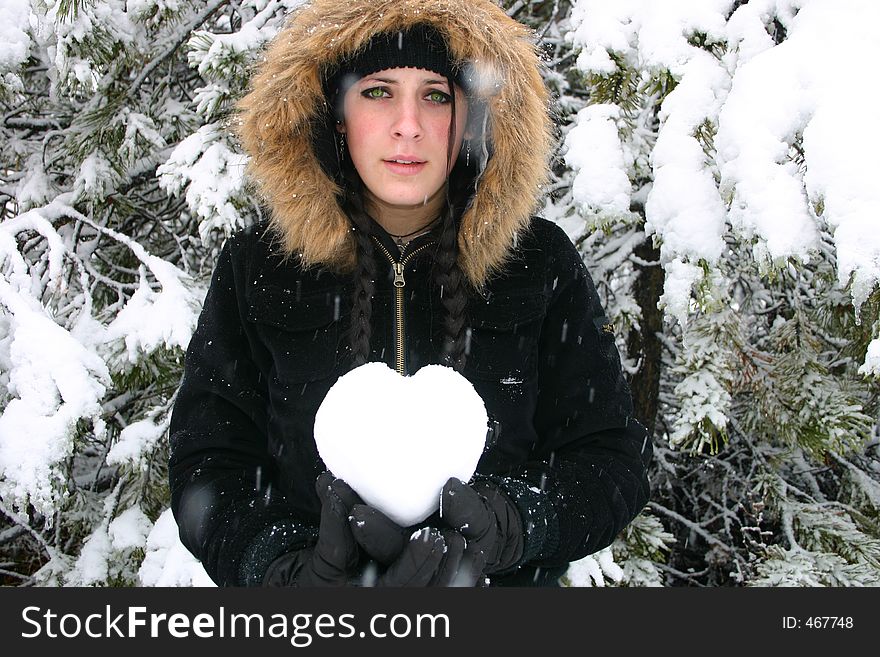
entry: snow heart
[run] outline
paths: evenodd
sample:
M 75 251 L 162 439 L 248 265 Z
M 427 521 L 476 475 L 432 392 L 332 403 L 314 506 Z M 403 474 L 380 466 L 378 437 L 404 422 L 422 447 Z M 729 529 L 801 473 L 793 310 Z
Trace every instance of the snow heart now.
M 487 414 L 482 400 L 469 381 L 450 368 L 438 365 L 425 366 L 412 377 L 402 377 L 383 363 L 367 363 L 342 376 L 328 392 L 316 415 L 314 434 L 320 456 L 331 472 L 348 483 L 366 503 L 380 510 L 403 527 L 419 523 L 438 509 L 440 492 L 444 483 L 453 476 L 467 482 L 474 473 L 485 444 L 487 429 Z

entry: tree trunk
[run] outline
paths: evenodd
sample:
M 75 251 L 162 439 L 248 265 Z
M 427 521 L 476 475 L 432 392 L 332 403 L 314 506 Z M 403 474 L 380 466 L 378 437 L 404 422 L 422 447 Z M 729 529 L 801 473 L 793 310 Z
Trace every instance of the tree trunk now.
M 659 265 L 659 250 L 653 245 L 652 237 L 647 237 L 633 252 L 642 261 L 656 264 L 636 266 L 639 274 L 635 287 L 635 299 L 641 309 L 641 331 L 631 330 L 628 337 L 628 351 L 631 357 L 641 357 L 641 365 L 631 381 L 636 418 L 648 428 L 651 436 L 654 432 L 658 405 L 659 386 L 661 371 L 661 342 L 658 336 L 662 334 L 663 326 L 663 318 L 662 311 L 658 309 L 658 302 L 663 291 L 664 277 L 663 269 Z

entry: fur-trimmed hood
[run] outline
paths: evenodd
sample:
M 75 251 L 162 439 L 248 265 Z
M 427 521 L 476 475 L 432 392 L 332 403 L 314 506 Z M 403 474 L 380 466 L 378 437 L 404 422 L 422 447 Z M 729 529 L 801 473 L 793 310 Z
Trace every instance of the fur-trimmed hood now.
M 487 138 L 491 140 L 491 155 L 479 179 L 472 202 L 462 217 L 459 233 L 459 264 L 472 285 L 479 287 L 504 263 L 518 232 L 527 226 L 541 194 L 553 140 L 547 93 L 540 74 L 541 65 L 530 30 L 508 16 L 490 0 L 314 0 L 295 10 L 286 26 L 272 41 L 253 79 L 251 91 L 239 102 L 236 126 L 244 148 L 250 157 L 248 170 L 271 210 L 271 222 L 288 254 L 297 254 L 304 265 L 324 265 L 345 270 L 354 267 L 355 245 L 350 223 L 336 201 L 337 186 L 323 169 L 313 148 L 314 119 L 326 109 L 321 73 L 364 47 L 373 35 L 428 22 L 445 35 L 451 56 L 471 69 L 478 83 L 472 94 L 482 97 L 488 109 Z

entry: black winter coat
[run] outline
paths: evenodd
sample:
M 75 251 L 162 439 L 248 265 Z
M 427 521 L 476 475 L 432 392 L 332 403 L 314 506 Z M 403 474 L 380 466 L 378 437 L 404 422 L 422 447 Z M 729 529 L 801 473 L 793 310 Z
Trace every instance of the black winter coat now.
M 324 469 L 312 433 L 315 414 L 329 388 L 350 366 L 346 334 L 352 289 L 351 276 L 299 266 L 295 259 L 283 259 L 273 245 L 273 233 L 261 225 L 233 236 L 222 250 L 198 326 L 187 351 L 184 376 L 172 416 L 170 475 L 173 509 L 183 541 L 219 585 L 257 584 L 271 559 L 313 542 L 320 509 L 313 482 Z M 467 313 L 472 333 L 465 374 L 482 397 L 490 417 L 490 436 L 477 473 L 492 476 L 517 503 L 529 529 L 522 566 L 513 574 L 492 579 L 494 584 L 529 584 L 555 580 L 568 563 L 607 546 L 645 505 L 649 492 L 646 471 L 652 445 L 644 428 L 634 420 L 631 398 L 612 333 L 595 288 L 573 244 L 554 223 L 535 218 L 521 237 L 504 271 L 468 302 Z M 411 374 L 425 364 L 441 362 L 443 308 L 438 291 L 428 283 L 434 237 L 428 234 L 411 242 L 405 254 L 404 287 L 396 289 L 389 254 L 400 255 L 390 237 L 376 225 L 380 274 L 373 303 L 372 360 L 384 361 Z M 396 326 L 396 294 L 402 294 L 404 331 L 401 344 Z M 396 428 L 417 433 L 418 426 Z

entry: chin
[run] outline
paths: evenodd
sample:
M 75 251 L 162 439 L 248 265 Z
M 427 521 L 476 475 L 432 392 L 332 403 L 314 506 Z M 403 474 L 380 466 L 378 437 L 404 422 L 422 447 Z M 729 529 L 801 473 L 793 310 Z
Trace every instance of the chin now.
M 436 190 L 432 191 L 424 190 L 416 191 L 408 190 L 406 193 L 394 194 L 393 192 L 380 195 L 377 195 L 382 201 L 390 205 L 401 206 L 419 206 L 424 205 L 426 198 L 430 199 L 436 192 Z
M 424 205 L 425 195 L 421 195 L 417 197 L 391 197 L 384 200 L 390 205 L 405 207 L 415 207 Z M 429 199 L 430 195 L 428 195 Z

